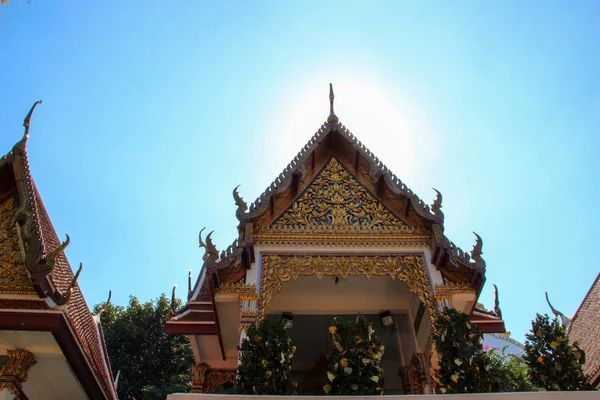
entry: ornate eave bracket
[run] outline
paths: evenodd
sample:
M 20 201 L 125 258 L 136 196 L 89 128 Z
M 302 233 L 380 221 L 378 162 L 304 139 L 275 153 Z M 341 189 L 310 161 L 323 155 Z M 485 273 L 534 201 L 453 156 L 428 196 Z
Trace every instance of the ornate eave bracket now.
M 37 362 L 34 356 L 30 351 L 23 349 L 7 349 L 7 360 L 0 370 L 0 392 L 6 389 L 17 398 L 20 398 L 22 391 L 22 385 L 27 379 L 30 368 L 34 366 Z

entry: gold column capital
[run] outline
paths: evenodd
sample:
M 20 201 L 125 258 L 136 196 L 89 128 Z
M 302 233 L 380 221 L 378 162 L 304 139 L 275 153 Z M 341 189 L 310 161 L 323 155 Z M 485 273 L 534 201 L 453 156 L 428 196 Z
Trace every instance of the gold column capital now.
M 8 359 L 0 370 L 0 390 L 9 389 L 14 395 L 18 395 L 21 390 L 21 384 L 25 382 L 27 379 L 30 368 L 37 363 L 37 362 L 33 354 L 29 351 L 25 349 L 7 349 L 7 355 Z
M 207 373 L 210 366 L 206 363 L 200 363 L 192 366 L 192 384 L 191 393 L 203 393 Z

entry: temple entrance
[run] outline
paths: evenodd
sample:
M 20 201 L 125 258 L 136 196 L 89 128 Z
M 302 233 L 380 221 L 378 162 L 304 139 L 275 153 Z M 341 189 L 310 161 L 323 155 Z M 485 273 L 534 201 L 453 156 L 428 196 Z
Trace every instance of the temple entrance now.
M 288 331 L 297 350 L 294 359 L 292 369 L 293 376 L 298 384 L 297 391 L 299 395 L 325 395 L 322 388 L 326 383 L 326 377 L 328 365 L 326 354 L 334 347 L 328 330 L 334 315 L 294 315 L 293 327 Z M 401 370 L 403 358 L 403 350 L 408 351 L 415 345 L 411 346 L 407 314 L 394 314 L 395 326 L 383 327 L 379 320 L 379 314 L 363 314 L 366 319 L 373 324 L 375 331 L 385 348 L 381 364 L 384 371 L 384 387 L 386 394 L 404 394 Z M 357 315 L 344 315 L 345 318 L 355 318 Z M 280 318 L 280 315 L 270 315 L 269 318 Z
M 408 383 L 403 368 L 409 365 L 414 355 L 418 352 L 418 339 L 429 335 L 429 320 L 422 304 L 403 282 L 382 276 L 368 278 L 364 276 L 350 276 L 345 280 L 334 277 L 298 276 L 296 280 L 284 282 L 281 292 L 274 296 L 266 311 L 268 318 L 281 318 L 283 313 L 293 313 L 293 325 L 289 333 L 297 350 L 292 366 L 293 375 L 298 384 L 297 391 L 299 395 L 324 395 L 323 388 L 326 379 L 328 364 L 326 356 L 333 346 L 331 335 L 328 330 L 334 316 L 341 316 L 345 318 L 355 318 L 359 312 L 372 324 L 385 349 L 381 365 L 384 371 L 384 389 L 386 394 L 404 394 Z M 389 311 L 393 318 L 393 325 L 383 327 L 380 318 L 380 312 Z

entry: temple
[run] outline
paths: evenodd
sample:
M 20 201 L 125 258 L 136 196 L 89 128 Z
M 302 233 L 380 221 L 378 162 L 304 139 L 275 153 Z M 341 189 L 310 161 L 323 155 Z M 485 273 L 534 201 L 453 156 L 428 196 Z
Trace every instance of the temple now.
M 327 328 L 333 316 L 362 314 L 373 323 L 386 348 L 382 361 L 386 394 L 432 393 L 431 373 L 438 363 L 432 340 L 433 321 L 438 311 L 447 305 L 468 314 L 484 333 L 503 333 L 505 329 L 497 299 L 493 312 L 478 308 L 477 302 L 485 281 L 486 264 L 482 256 L 482 239 L 475 233 L 475 243 L 470 253 L 463 251 L 445 236 L 441 194 L 436 190 L 436 197 L 431 205 L 426 204 L 361 143 L 339 120 L 334 111 L 334 93 L 330 86 L 330 112 L 326 121 L 284 170 L 257 200 L 248 206 L 235 188 L 233 192 L 238 222 L 238 237 L 226 250 L 219 252 L 208 235 L 200 234 L 200 246 L 204 248 L 203 267 L 195 284 L 189 281 L 188 300 L 182 309 L 174 310 L 166 329 L 169 334 L 187 335 L 190 339 L 196 363 L 193 369 L 192 393 L 225 393 L 235 380 L 239 343 L 245 336 L 245 326 L 263 318 L 287 318 L 291 337 L 298 349 L 292 369 L 299 394 L 322 394 L 322 381 L 326 368 L 325 354 L 332 344 Z
M 0 161 L 0 400 L 19 399 L 118 399 L 108 358 L 99 317 L 91 314 L 77 282 L 82 266 L 74 274 L 64 252 L 70 237 L 61 243 L 56 233 L 31 175 L 26 148 L 29 135 L 30 117 L 39 102 L 35 102 L 24 122 L 25 132 L 23 138 Z

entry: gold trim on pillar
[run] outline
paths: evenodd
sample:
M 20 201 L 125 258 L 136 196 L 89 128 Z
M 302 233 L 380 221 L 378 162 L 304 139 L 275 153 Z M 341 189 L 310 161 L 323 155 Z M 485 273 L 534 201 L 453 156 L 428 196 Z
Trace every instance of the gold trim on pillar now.
M 240 324 L 239 333 L 247 328 L 252 323 L 256 322 L 258 309 L 258 298 L 256 285 L 245 285 L 242 280 L 241 282 L 230 284 L 222 285 L 217 291 L 218 294 L 230 294 L 239 295 L 240 309 Z
M 240 332 L 247 329 L 249 325 L 253 324 L 257 321 L 258 305 L 259 296 L 255 293 L 250 294 L 240 294 Z
M 207 363 L 200 363 L 192 366 L 192 382 L 191 393 L 203 393 L 206 379 L 206 374 L 208 370 L 209 366 Z
M 8 388 L 13 395 L 18 396 L 22 390 L 21 386 L 27 379 L 28 373 L 30 368 L 37 363 L 34 356 L 30 351 L 23 349 L 16 349 L 14 350 L 8 349 L 7 352 L 8 359 L 0 370 L 0 391 Z
M 471 285 L 465 284 L 453 284 L 439 285 L 435 285 L 435 296 L 434 296 L 440 310 L 446 307 L 452 308 L 452 299 L 454 295 L 459 294 L 469 294 L 476 295 L 476 291 Z
M 433 325 L 436 314 L 434 306 L 434 298 L 431 291 L 424 261 L 421 255 L 399 255 L 360 256 L 352 255 L 301 255 L 263 255 L 260 282 L 260 293 L 258 311 L 260 320 L 264 317 L 268 305 L 276 294 L 282 290 L 283 283 L 292 279 L 296 280 L 298 276 L 310 276 L 315 275 L 320 279 L 324 276 L 337 276 L 345 279 L 349 276 L 389 276 L 393 279 L 398 279 L 407 285 L 408 289 L 424 303 L 428 310 Z
M 205 385 L 204 389 L 204 393 L 215 393 L 218 387 L 228 383 L 235 385 L 236 381 L 236 372 L 228 371 L 210 371 L 207 376 Z

